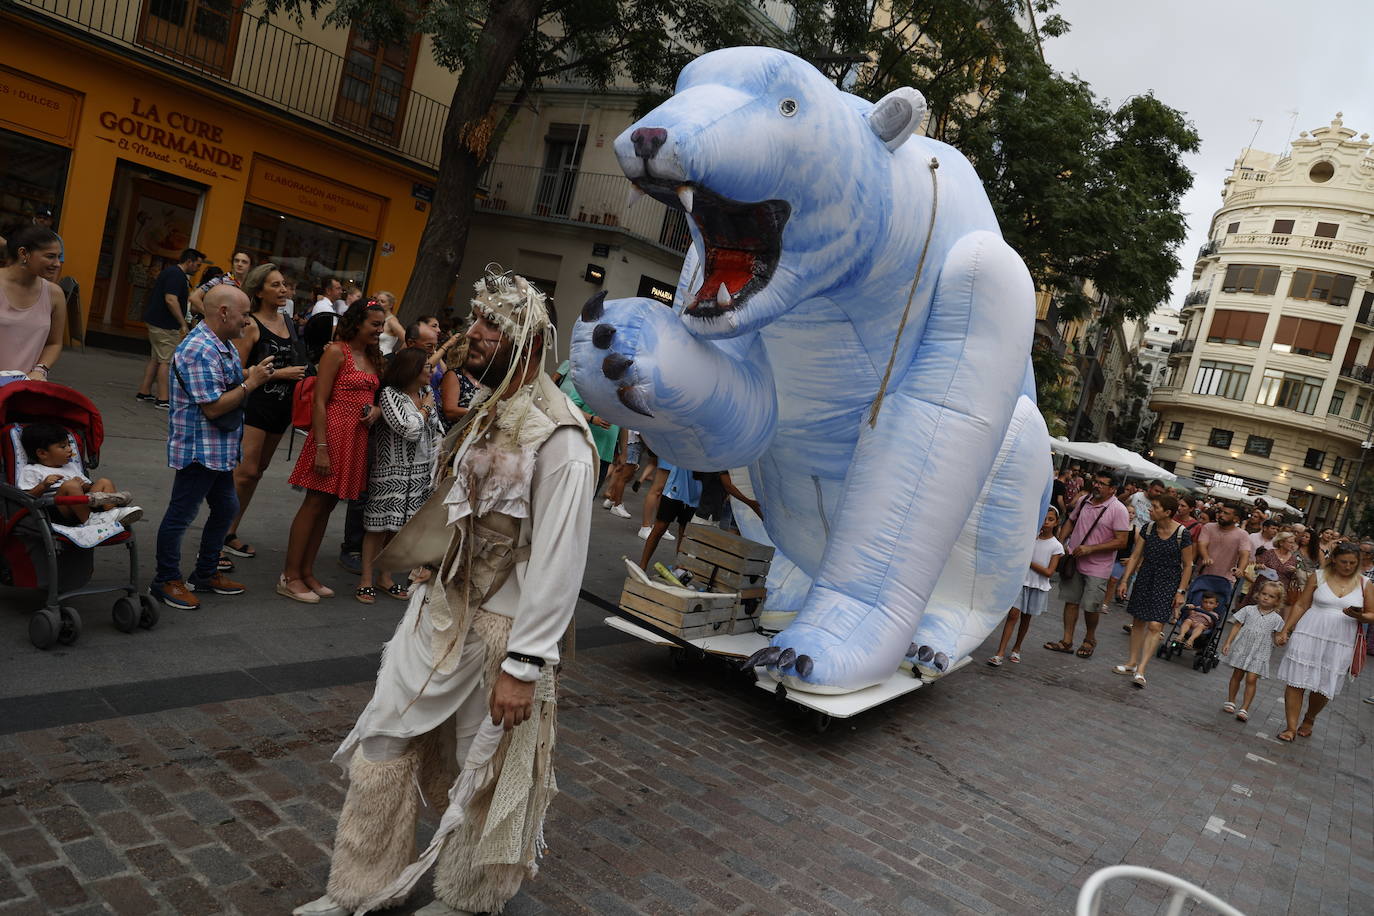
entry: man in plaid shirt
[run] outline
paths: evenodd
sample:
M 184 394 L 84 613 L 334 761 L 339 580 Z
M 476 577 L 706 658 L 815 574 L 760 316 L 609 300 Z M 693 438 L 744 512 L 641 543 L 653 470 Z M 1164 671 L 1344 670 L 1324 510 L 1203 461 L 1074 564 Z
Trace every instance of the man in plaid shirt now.
M 217 571 L 222 542 L 239 507 L 232 474 L 241 457 L 242 408 L 248 393 L 271 379 L 273 358 L 268 357 L 244 373 L 238 353 L 229 342 L 241 336 L 250 323 L 250 300 L 238 287 L 223 285 L 212 288 L 203 299 L 204 318 L 177 347 L 171 364 L 168 463 L 176 471 L 171 496 L 157 535 L 157 570 L 149 593 L 167 606 L 190 611 L 200 606 L 194 591 L 210 591 L 224 595 L 240 595 L 245 588 Z M 209 516 L 205 525 L 194 572 L 187 582 L 181 575 L 181 548 L 185 530 L 195 519 L 202 501 L 209 505 Z

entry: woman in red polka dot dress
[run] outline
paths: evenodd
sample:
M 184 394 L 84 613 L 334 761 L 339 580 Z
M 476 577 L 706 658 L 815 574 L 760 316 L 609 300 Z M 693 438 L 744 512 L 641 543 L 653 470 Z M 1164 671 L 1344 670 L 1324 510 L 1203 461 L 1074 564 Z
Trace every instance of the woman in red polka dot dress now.
M 381 412 L 375 403 L 383 361 L 378 341 L 385 324 L 386 310 L 374 300 L 356 301 L 339 321 L 335 340 L 322 355 L 314 391 L 312 427 L 288 482 L 305 490 L 305 497 L 291 525 L 284 570 L 276 589 L 283 596 L 308 604 L 336 594 L 315 577 L 313 568 L 329 517 L 338 501 L 356 499 L 365 490 L 368 477 L 368 435 Z

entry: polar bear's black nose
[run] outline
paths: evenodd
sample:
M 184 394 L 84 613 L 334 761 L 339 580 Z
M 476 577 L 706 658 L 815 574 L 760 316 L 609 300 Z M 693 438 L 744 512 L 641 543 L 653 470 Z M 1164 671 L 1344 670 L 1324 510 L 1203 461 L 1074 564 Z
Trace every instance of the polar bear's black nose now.
M 637 157 L 644 159 L 653 158 L 667 140 L 667 130 L 662 128 L 637 128 L 631 134 L 631 140 Z

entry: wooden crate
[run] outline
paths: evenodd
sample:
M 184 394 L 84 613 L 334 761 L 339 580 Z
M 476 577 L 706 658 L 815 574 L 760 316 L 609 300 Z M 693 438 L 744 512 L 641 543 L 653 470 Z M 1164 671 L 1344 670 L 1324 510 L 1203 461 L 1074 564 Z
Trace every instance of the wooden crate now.
M 747 593 L 763 589 L 774 552 L 773 547 L 757 543 L 710 526 L 689 525 L 679 549 L 677 564 L 693 572 L 695 580 L 714 590 L 742 592 L 745 597 L 756 597 Z
M 648 585 L 633 577 L 627 577 L 620 600 L 620 608 L 666 631 L 687 639 L 730 634 L 739 604 L 738 595 L 731 593 L 703 593 L 668 586 Z

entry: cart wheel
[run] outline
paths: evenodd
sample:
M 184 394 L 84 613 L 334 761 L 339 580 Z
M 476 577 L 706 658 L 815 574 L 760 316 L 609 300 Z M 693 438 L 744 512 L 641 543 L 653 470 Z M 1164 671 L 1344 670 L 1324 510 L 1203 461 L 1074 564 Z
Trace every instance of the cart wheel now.
M 151 629 L 157 625 L 160 615 L 156 602 L 150 597 L 146 595 L 139 595 L 140 613 L 138 626 L 145 629 Z
M 1193 667 L 1194 670 L 1205 670 L 1205 665 L 1206 659 L 1200 655 L 1194 660 Z
M 73 607 L 61 607 L 60 612 L 60 626 L 56 640 L 63 645 L 70 646 L 77 642 L 82 632 L 82 622 L 79 614 Z
M 32 613 L 29 620 L 29 637 L 32 644 L 39 649 L 45 650 L 49 648 L 56 642 L 61 626 L 61 618 L 57 612 L 49 608 L 43 608 Z
M 817 734 L 822 734 L 826 732 L 830 726 L 833 720 L 831 715 L 813 709 L 810 717 L 812 729 Z
M 112 610 L 112 616 L 115 627 L 122 632 L 131 633 L 138 627 L 141 611 L 138 603 L 131 597 L 122 596 L 114 604 Z

